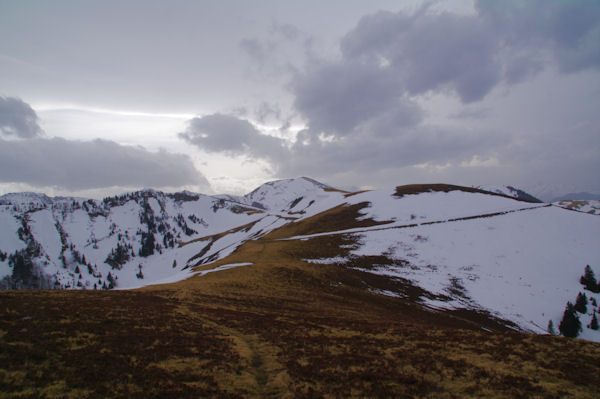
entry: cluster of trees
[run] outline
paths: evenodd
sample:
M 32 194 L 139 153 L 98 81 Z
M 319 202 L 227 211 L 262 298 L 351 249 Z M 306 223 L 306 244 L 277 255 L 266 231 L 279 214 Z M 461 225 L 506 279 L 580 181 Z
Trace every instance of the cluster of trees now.
M 27 248 L 15 251 L 12 255 L 4 254 L 8 260 L 9 266 L 12 267 L 12 274 L 4 277 L 0 282 L 0 289 L 48 289 L 53 288 L 51 279 L 43 275 L 33 262 L 33 258 L 40 255 L 40 245 L 34 242 L 30 242 Z
M 599 330 L 599 325 L 598 320 L 596 315 L 598 304 L 594 298 L 588 299 L 586 293 L 580 292 L 576 298 L 575 303 L 567 302 L 563 316 L 559 326 L 559 330 L 560 334 L 566 337 L 577 337 L 582 330 L 582 325 L 578 314 L 588 314 L 588 305 L 592 306 L 592 318 L 590 323 L 587 327 L 593 330 Z M 580 279 L 580 283 L 583 285 L 584 289 L 594 293 L 600 293 L 600 284 L 596 279 L 593 271 L 588 264 L 585 269 L 584 274 Z M 549 321 L 548 330 L 551 334 L 555 333 L 552 321 Z
M 121 269 L 123 265 L 130 259 L 130 251 L 132 250 L 132 246 L 129 244 L 123 244 L 119 242 L 116 247 L 111 250 L 110 254 L 106 257 L 105 263 L 109 265 L 114 269 Z
M 175 219 L 178 225 L 184 232 L 187 236 L 190 236 L 197 233 L 194 229 L 192 229 L 188 226 L 186 221 L 184 217 L 180 212 Z
M 153 254 L 155 249 L 155 238 L 153 232 L 141 232 L 141 247 L 139 251 L 139 256 L 145 257 L 149 256 Z

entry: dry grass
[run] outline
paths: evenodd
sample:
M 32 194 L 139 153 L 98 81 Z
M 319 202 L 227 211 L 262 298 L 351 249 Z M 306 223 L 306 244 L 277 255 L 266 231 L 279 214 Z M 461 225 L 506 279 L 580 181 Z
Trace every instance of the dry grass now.
M 260 240 L 249 241 L 227 258 L 215 264 L 252 261 L 253 265 L 209 274 L 173 284 L 119 292 L 28 291 L 0 293 L 0 398 L 98 398 L 102 397 L 137 398 L 313 398 L 375 398 L 404 397 L 443 398 L 487 397 L 599 398 L 600 345 L 580 340 L 518 333 L 489 315 L 471 312 L 434 312 L 423 308 L 415 301 L 424 294 L 407 282 L 388 279 L 342 266 L 311 264 L 300 259 L 346 256 L 352 239 L 342 235 L 290 241 L 272 240 L 281 236 L 318 231 L 324 222 L 347 226 L 360 210 L 359 206 L 350 213 L 347 208 L 319 216 L 306 223 L 295 223 Z M 388 289 L 404 292 L 406 298 L 395 298 L 372 294 L 367 289 Z M 354 259 L 361 266 L 385 259 Z

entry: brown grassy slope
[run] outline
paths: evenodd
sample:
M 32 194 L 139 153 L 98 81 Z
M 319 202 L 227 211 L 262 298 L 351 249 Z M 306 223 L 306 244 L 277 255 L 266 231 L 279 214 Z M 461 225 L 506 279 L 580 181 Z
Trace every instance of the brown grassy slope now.
M 416 303 L 417 289 L 404 281 L 392 282 L 381 277 L 335 265 L 309 264 L 300 259 L 344 255 L 353 240 L 344 236 L 320 237 L 302 241 L 273 240 L 276 234 L 245 244 L 220 264 L 249 261 L 255 264 L 193 278 L 179 283 L 123 292 L 65 292 L 33 291 L 0 293 L 0 398 L 29 397 L 120 397 L 125 398 L 258 397 L 383 397 L 463 398 L 468 397 L 599 397 L 600 345 L 578 340 L 516 333 L 485 314 L 426 311 Z M 408 299 L 386 297 L 370 293 L 367 288 L 404 289 Z M 304 228 L 298 223 L 288 234 L 296 234 Z M 483 323 L 492 332 L 480 329 Z

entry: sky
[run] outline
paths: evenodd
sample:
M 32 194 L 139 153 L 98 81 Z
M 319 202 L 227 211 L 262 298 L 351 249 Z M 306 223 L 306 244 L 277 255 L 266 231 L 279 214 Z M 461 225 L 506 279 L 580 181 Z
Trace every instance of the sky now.
M 144 188 L 176 191 L 185 189 L 205 193 L 245 194 L 268 180 L 307 176 L 339 188 L 356 189 L 391 187 L 404 184 L 441 182 L 464 185 L 512 185 L 545 199 L 571 192 L 600 192 L 600 0 L 415 1 L 358 0 L 300 1 L 256 0 L 193 1 L 92 0 L 0 0 L 0 193 L 31 191 L 98 198 Z

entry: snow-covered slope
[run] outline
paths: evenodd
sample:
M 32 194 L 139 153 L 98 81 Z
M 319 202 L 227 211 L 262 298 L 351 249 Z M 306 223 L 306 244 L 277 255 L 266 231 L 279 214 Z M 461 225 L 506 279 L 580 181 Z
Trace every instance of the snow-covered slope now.
M 0 197 L 0 288 L 73 288 L 88 289 L 136 287 L 161 281 L 186 278 L 191 272 L 191 267 L 224 257 L 246 240 L 260 236 L 290 221 L 310 216 L 343 202 L 344 193 L 308 178 L 298 178 L 267 183 L 243 197 L 222 195 L 209 196 L 187 192 L 168 194 L 153 190 L 147 190 L 106 198 L 101 201 L 82 198 L 58 197 L 52 198 L 36 193 L 12 193 Z
M 522 329 L 539 333 L 546 333 L 550 319 L 557 331 L 567 302 L 575 303 L 578 293 L 586 293 L 590 304 L 587 313 L 580 315 L 583 338 L 600 341 L 600 332 L 587 328 L 594 312 L 600 312 L 600 295 L 585 290 L 579 281 L 587 264 L 600 276 L 600 248 L 597 244 L 600 233 L 600 219 L 594 216 L 569 211 L 547 204 L 526 203 L 496 196 L 458 191 L 442 192 L 427 192 L 398 198 L 393 191 L 380 190 L 360 194 L 347 198 L 356 204 L 367 201 L 370 205 L 361 211 L 364 218 L 391 222 L 381 225 L 292 237 L 305 240 L 315 236 L 324 236 L 343 233 L 347 238 L 356 243 L 349 254 L 328 259 L 311 259 L 307 261 L 319 263 L 331 263 L 353 267 L 394 279 L 402 279 L 423 290 L 422 303 L 433 308 L 468 309 L 486 311 L 499 318 L 513 322 Z M 381 263 L 365 268 L 360 260 L 366 257 L 379 257 Z M 403 296 L 403 292 L 373 290 L 390 295 Z
M 44 195 L 30 193 L 10 194 L 0 197 L 0 279 L 2 288 L 76 288 L 89 289 L 144 285 L 156 279 L 162 279 L 185 268 L 188 260 L 198 252 L 198 248 L 191 246 L 179 248 L 180 243 L 220 232 L 261 219 L 265 216 L 262 211 L 225 200 L 186 192 L 167 194 L 152 190 L 145 190 L 99 201 L 77 198 L 50 198 Z
M 431 298 L 423 298 L 423 302 L 431 307 L 480 309 L 488 311 L 503 319 L 512 321 L 522 328 L 536 332 L 546 332 L 549 319 L 557 329 L 567 301 L 574 303 L 578 293 L 585 291 L 578 281 L 586 265 L 592 264 L 599 273 L 600 248 L 595 243 L 600 235 L 600 223 L 585 215 L 574 215 L 555 207 L 544 207 L 489 217 L 417 226 L 405 229 L 366 231 L 357 234 L 359 245 L 351 254 L 355 256 L 371 256 L 386 253 L 390 259 L 402 261 L 387 265 L 379 265 L 370 272 L 408 279 L 431 294 Z M 583 338 L 600 340 L 598 333 L 584 328 Z M 591 322 L 592 308 L 582 319 L 582 324 L 587 326 Z M 593 297 L 600 305 L 600 296 L 587 292 L 588 297 Z

